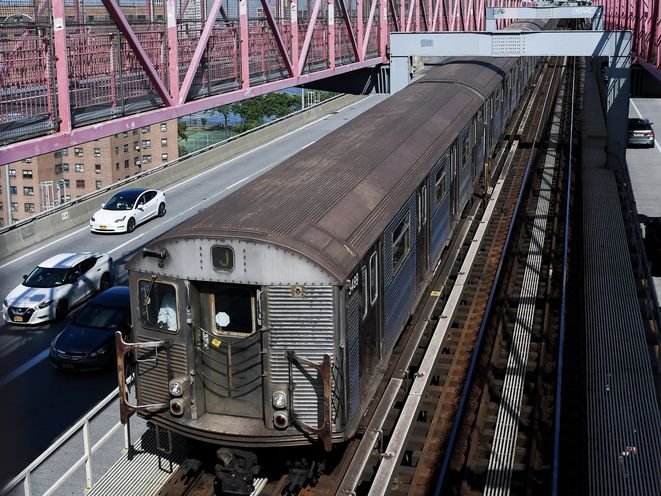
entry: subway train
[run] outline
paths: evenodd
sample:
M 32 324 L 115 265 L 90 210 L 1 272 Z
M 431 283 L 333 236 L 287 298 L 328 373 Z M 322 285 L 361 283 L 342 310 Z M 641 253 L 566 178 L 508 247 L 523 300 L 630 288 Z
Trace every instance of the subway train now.
M 151 242 L 127 263 L 132 309 L 132 333 L 128 343 L 116 336 L 122 420 L 137 412 L 158 427 L 218 448 L 220 486 L 233 494 L 249 494 L 252 489 L 251 477 L 263 456 L 283 457 L 285 447 L 304 446 L 323 455 L 353 437 L 399 336 L 424 289 L 424 283 L 440 259 L 466 206 L 483 186 L 481 177 L 485 164 L 526 87 L 538 61 L 531 58 L 447 58 L 427 68 L 424 76 L 338 129 Z M 136 400 L 128 401 L 124 376 L 131 356 Z M 509 29 L 541 30 L 541 23 L 519 22 Z

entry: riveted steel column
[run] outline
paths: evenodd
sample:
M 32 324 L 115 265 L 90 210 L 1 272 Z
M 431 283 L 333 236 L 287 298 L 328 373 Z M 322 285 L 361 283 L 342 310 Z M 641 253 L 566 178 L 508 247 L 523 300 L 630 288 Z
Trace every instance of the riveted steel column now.
M 65 133 L 71 132 L 72 126 L 69 89 L 68 63 L 66 43 L 66 28 L 65 19 L 64 0 L 53 0 L 53 30 L 54 34 L 53 39 L 54 43 L 57 96 L 57 114 L 59 118 L 59 131 Z M 11 208 L 10 203 L 6 207 Z
M 240 43 L 239 47 L 240 53 L 240 65 L 241 89 L 248 89 L 250 81 L 249 58 L 248 22 L 248 5 L 247 0 L 239 0 L 239 17 L 240 39 Z
M 607 163 L 609 168 L 622 171 L 625 169 L 628 114 L 629 110 L 631 51 L 631 32 L 625 31 L 620 44 L 616 44 L 616 50 L 613 56 L 609 57 L 607 107 L 606 123 L 608 136 L 607 153 Z
M 166 9 L 167 29 L 168 61 L 168 86 L 172 100 L 179 103 L 179 79 L 178 56 L 177 25 L 175 0 L 167 0 L 165 5 Z

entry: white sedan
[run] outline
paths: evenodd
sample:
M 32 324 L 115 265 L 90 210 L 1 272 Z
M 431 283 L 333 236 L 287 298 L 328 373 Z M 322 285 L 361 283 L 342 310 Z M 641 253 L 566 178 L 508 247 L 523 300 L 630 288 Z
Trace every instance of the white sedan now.
M 22 283 L 10 292 L 4 300 L 2 310 L 5 322 L 15 324 L 39 324 L 66 317 L 68 310 L 96 293 L 110 287 L 112 283 L 112 259 L 109 254 L 100 252 L 89 252 L 87 253 L 65 253 L 56 255 L 39 264 L 29 275 L 25 275 Z
M 151 189 L 134 188 L 120 191 L 111 197 L 107 202 L 103 204 L 101 209 L 94 213 L 90 220 L 90 230 L 97 233 L 106 232 L 124 232 L 131 233 L 140 224 L 156 216 L 160 217 L 166 214 L 166 204 L 165 195 L 162 191 Z

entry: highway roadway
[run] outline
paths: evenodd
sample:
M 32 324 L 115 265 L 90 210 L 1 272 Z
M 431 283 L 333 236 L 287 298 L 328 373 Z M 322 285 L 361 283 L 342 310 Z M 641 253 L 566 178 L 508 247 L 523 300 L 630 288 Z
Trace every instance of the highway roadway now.
M 89 374 L 62 373 L 52 368 L 48 359 L 49 343 L 67 322 L 60 322 L 29 328 L 7 324 L 0 319 L 0 429 L 0 486 L 18 474 L 64 432 L 117 386 L 114 370 Z M 95 235 L 84 224 L 53 239 L 17 253 L 8 260 L 0 261 L 0 294 L 3 298 L 36 265 L 54 254 L 75 251 L 106 251 L 114 258 L 115 285 L 126 285 L 126 262 L 148 242 L 201 210 L 206 208 L 283 160 L 309 145 L 384 99 L 384 95 L 371 95 L 337 112 L 329 114 L 306 126 L 228 161 L 215 165 L 202 173 L 165 188 L 167 203 L 167 214 L 140 226 L 131 234 Z
M 661 217 L 661 99 L 643 98 L 635 98 L 630 100 L 629 111 L 629 117 L 647 118 L 651 121 L 655 135 L 655 148 L 627 148 L 626 158 L 637 207 L 638 213 L 651 217 Z
M 661 99 L 645 98 L 630 99 L 629 112 L 629 117 L 648 118 L 652 124 L 655 135 L 655 148 L 628 148 L 626 154 L 626 159 L 633 192 L 635 198 L 637 211 L 639 216 L 654 217 L 661 217 Z M 653 282 L 657 298 L 661 296 L 661 277 L 653 277 Z

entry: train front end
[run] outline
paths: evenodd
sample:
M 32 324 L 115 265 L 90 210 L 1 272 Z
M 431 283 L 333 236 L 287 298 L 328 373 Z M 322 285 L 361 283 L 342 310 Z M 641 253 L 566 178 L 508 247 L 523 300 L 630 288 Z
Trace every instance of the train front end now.
M 328 452 L 333 443 L 344 440 L 345 425 L 341 335 L 340 286 L 322 267 L 301 254 L 275 243 L 242 239 L 216 239 L 204 237 L 171 237 L 166 236 L 146 247 L 128 263 L 133 325 L 131 343 L 116 336 L 122 422 L 136 412 L 159 426 L 190 438 L 220 446 L 246 448 L 320 444 Z M 125 368 L 130 362 L 135 364 L 135 400 L 128 400 Z

